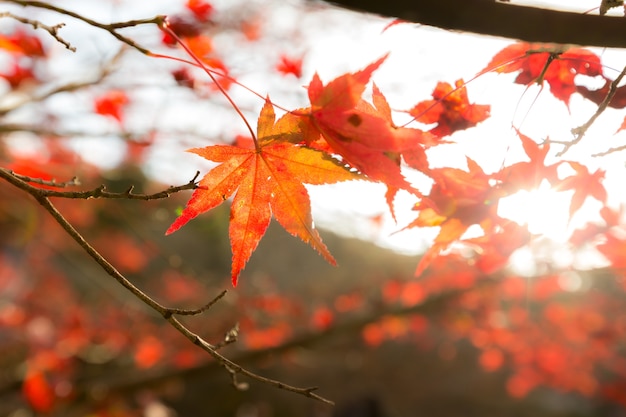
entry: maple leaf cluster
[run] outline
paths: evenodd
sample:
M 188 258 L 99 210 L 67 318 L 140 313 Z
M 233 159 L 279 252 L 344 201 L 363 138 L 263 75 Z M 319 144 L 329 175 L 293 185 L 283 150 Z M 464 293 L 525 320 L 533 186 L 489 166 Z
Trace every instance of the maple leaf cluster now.
M 375 87 L 373 105 L 362 99 L 362 94 L 373 73 L 384 61 L 385 56 L 361 71 L 339 77 L 324 86 L 318 76 L 314 76 L 308 88 L 311 107 L 288 112 L 276 121 L 272 103 L 268 100 L 262 110 L 258 121 L 257 134 L 253 138 L 254 148 L 249 149 L 231 146 L 213 146 L 191 151 L 220 164 L 205 176 L 181 215 L 166 232 L 170 234 L 198 215 L 219 205 L 236 192 L 232 205 L 230 235 L 233 257 L 232 282 L 236 285 L 238 276 L 267 228 L 272 214 L 286 230 L 310 244 L 330 262 L 334 260 L 322 242 L 313 225 L 308 194 L 303 184 L 327 184 L 364 178 L 385 183 L 393 190 L 414 190 L 401 173 L 401 159 L 403 155 L 412 168 L 429 171 L 424 149 L 436 141 L 433 135 L 418 129 L 398 127 L 393 124 L 390 107 L 381 92 Z
M 303 184 L 324 184 L 361 179 L 383 183 L 388 187 L 387 201 L 392 214 L 394 197 L 399 190 L 409 191 L 420 199 L 414 208 L 418 215 L 407 227 L 440 227 L 433 244 L 420 261 L 415 274 L 420 275 L 440 253 L 459 241 L 480 249 L 483 256 L 479 262 L 487 272 L 504 266 L 511 253 L 528 243 L 530 235 L 498 216 L 498 201 L 521 190 L 533 190 L 546 180 L 553 189 L 562 191 L 573 190 L 570 208 L 570 217 L 580 209 L 587 197 L 592 197 L 605 205 L 607 197 L 602 181 L 604 173 L 601 169 L 591 174 L 585 166 L 575 161 L 545 162 L 551 147 L 549 143 L 540 145 L 518 130 L 517 135 L 529 160 L 502 167 L 498 172 L 487 173 L 474 161 L 467 156 L 467 169 L 430 167 L 427 155 L 428 148 L 451 142 L 445 138 L 457 131 L 470 128 L 489 118 L 490 106 L 470 103 L 464 81 L 457 80 L 454 86 L 440 81 L 432 93 L 432 99 L 422 101 L 406 112 L 418 122 L 433 126 L 427 130 L 397 125 L 393 122 L 391 107 L 378 87 L 373 85 L 371 103 L 362 98 L 374 72 L 386 61 L 386 55 L 361 70 L 341 76 L 324 85 L 316 73 L 307 88 L 310 107 L 289 111 L 276 121 L 273 103 L 267 99 L 258 121 L 257 135 L 252 138 L 253 147 L 213 146 L 191 151 L 219 164 L 203 178 L 183 212 L 166 232 L 171 234 L 196 216 L 221 204 L 234 194 L 231 215 L 230 236 L 233 253 L 232 283 L 236 285 L 238 277 L 266 229 L 272 214 L 286 230 L 310 244 L 330 262 L 334 261 L 313 226 L 308 195 Z M 595 54 L 584 49 L 550 52 L 538 45 L 516 44 L 496 54 L 485 71 L 519 72 L 515 82 L 523 84 L 548 82 L 553 95 L 567 104 L 577 88 L 574 84 L 575 74 L 602 75 L 600 60 Z M 434 180 L 429 194 L 424 195 L 408 182 L 403 171 L 405 166 L 418 171 Z M 483 238 L 462 240 L 466 231 L 476 224 L 484 233 Z M 566 163 L 575 173 L 565 178 L 559 178 L 557 168 Z M 501 246 L 498 242 L 508 236 L 509 244 Z

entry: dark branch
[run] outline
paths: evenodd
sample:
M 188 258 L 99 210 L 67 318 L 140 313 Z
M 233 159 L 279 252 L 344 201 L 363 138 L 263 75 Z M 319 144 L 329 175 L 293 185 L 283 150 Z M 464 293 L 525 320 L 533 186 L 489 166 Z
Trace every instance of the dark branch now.
M 534 7 L 522 6 L 490 0 L 384 0 L 333 0 L 334 4 L 345 8 L 387 16 L 450 30 L 454 30 L 521 40 L 529 42 L 538 42 L 607 47 L 626 47 L 626 22 L 623 18 L 607 16 L 591 15 L 551 10 Z
M 147 201 L 167 198 L 175 193 L 186 190 L 192 190 L 198 188 L 196 180 L 200 173 L 198 170 L 194 177 L 186 184 L 179 186 L 172 186 L 162 191 L 151 194 L 134 194 L 132 186 L 123 192 L 113 192 L 107 191 L 104 185 L 91 190 L 83 191 L 62 191 L 36 188 L 39 196 L 48 198 L 53 197 L 71 199 L 89 199 L 93 198 L 108 199 L 118 199 L 141 200 Z M 0 177 L 7 179 L 7 176 L 12 176 L 16 179 L 26 183 L 32 183 L 61 188 L 72 185 L 77 185 L 76 178 L 64 183 L 59 183 L 54 180 L 47 181 L 18 174 L 4 168 L 0 168 Z M 14 183 L 13 184 L 29 192 L 29 190 Z
M 147 49 L 141 46 L 129 38 L 121 34 L 116 30 L 146 24 L 154 24 L 158 25 L 162 23 L 163 17 L 159 16 L 153 18 L 137 20 L 132 20 L 124 22 L 118 22 L 107 24 L 96 21 L 73 11 L 41 1 L 17 0 L 1 0 L 4 2 L 16 4 L 25 7 L 32 7 L 49 10 L 84 22 L 90 25 L 107 31 L 118 40 L 134 48 L 145 55 L 153 54 Z
M 0 12 L 0 18 L 7 17 L 11 18 L 18 21 L 22 23 L 31 25 L 35 30 L 40 28 L 46 31 L 54 38 L 72 52 L 76 52 L 76 48 L 71 45 L 70 43 L 65 40 L 58 34 L 58 30 L 66 25 L 62 23 L 52 26 L 46 25 L 39 21 L 25 18 L 15 15 L 9 12 Z
M 563 150 L 559 152 L 556 156 L 559 157 L 566 153 L 570 148 L 581 141 L 587 131 L 596 120 L 607 108 L 617 92 L 618 85 L 626 75 L 626 67 L 624 67 L 618 77 L 610 83 L 608 94 L 600 104 L 595 112 L 585 124 L 571 130 L 575 137 L 574 139 L 566 144 Z

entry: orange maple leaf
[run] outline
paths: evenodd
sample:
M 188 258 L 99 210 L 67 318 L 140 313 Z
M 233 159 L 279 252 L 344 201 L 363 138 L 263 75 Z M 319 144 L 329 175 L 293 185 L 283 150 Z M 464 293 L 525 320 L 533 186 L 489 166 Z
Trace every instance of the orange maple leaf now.
M 522 189 L 527 190 L 531 190 L 540 186 L 541 182 L 545 179 L 553 185 L 558 181 L 557 168 L 559 164 L 545 165 L 545 159 L 550 149 L 548 141 L 541 146 L 529 137 L 517 131 L 524 150 L 530 161 L 522 161 L 503 168 L 503 169 L 494 176 L 503 182 L 503 186 L 512 188 L 512 192 Z
M 606 205 L 607 193 L 602 183 L 605 174 L 604 170 L 599 169 L 591 174 L 586 166 L 576 162 L 568 161 L 568 164 L 575 170 L 575 174 L 564 179 L 558 186 L 559 191 L 574 190 L 570 206 L 570 218 L 583 204 L 588 196 L 592 197 Z
M 594 53 L 586 49 L 578 48 L 571 48 L 566 51 L 549 45 L 525 43 L 516 43 L 505 48 L 494 56 L 483 72 L 494 70 L 499 73 L 520 72 L 514 82 L 523 85 L 528 85 L 534 82 L 542 85 L 544 80 L 549 84 L 551 93 L 567 105 L 572 94 L 577 91 L 577 87 L 574 83 L 575 76 L 579 74 L 591 76 L 602 75 L 602 67 L 600 58 Z
M 435 181 L 430 194 L 416 205 L 415 210 L 420 211 L 418 217 L 405 228 L 441 226 L 441 228 L 432 246 L 422 257 L 416 271 L 416 275 L 420 274 L 440 252 L 448 247 L 451 243 L 460 239 L 470 225 L 479 224 L 486 233 L 495 226 L 497 218 L 497 203 L 501 195 L 502 191 L 499 187 L 495 187 L 490 183 L 491 177 L 483 172 L 479 165 L 471 159 L 467 158 L 469 171 L 452 168 L 433 169 L 429 174 Z
M 420 102 L 409 111 L 409 114 L 422 123 L 429 124 L 438 123 L 430 132 L 434 135 L 441 136 L 447 136 L 459 130 L 463 130 L 472 127 L 488 118 L 490 113 L 490 106 L 486 105 L 470 104 L 469 101 L 465 84 L 463 80 L 457 80 L 453 88 L 449 83 L 439 82 L 432 94 L 434 100 L 428 100 Z
M 239 275 L 267 228 L 272 216 L 290 233 L 312 246 L 330 263 L 334 265 L 335 261 L 322 241 L 313 224 L 308 193 L 303 183 L 318 185 L 362 178 L 323 152 L 285 141 L 298 133 L 297 119 L 288 117 L 275 123 L 275 114 L 271 103 L 267 101 L 260 113 L 257 130 L 258 138 L 253 149 L 222 145 L 191 149 L 190 151 L 219 164 L 202 179 L 182 213 L 165 233 L 172 233 L 200 214 L 217 207 L 236 192 L 231 208 L 231 218 L 229 233 L 233 255 L 232 264 L 232 281 L 235 286 Z

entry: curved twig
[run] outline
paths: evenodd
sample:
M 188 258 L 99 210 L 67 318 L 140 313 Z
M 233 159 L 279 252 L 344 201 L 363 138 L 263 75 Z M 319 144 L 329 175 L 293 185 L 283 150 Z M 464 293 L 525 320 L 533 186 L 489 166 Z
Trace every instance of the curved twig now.
M 64 191 L 36 188 L 38 195 L 45 198 L 53 197 L 71 199 L 89 199 L 93 198 L 106 199 L 118 199 L 141 200 L 147 201 L 167 198 L 175 193 L 186 190 L 193 190 L 198 188 L 197 179 L 200 173 L 198 170 L 194 176 L 188 183 L 178 186 L 171 186 L 165 190 L 151 194 L 139 194 L 133 193 L 134 186 L 129 187 L 125 192 L 113 192 L 107 191 L 105 186 L 103 185 L 91 190 L 83 191 Z M 81 184 L 74 178 L 69 181 L 60 183 L 55 180 L 44 180 L 17 174 L 4 168 L 0 168 L 0 176 L 8 181 L 11 176 L 20 181 L 27 183 L 34 183 L 42 185 L 62 188 Z M 30 193 L 29 189 L 21 188 Z M 15 182 L 11 184 L 18 186 Z
M 606 109 L 617 92 L 617 87 L 626 74 L 626 65 L 615 79 L 611 83 L 607 95 L 598 107 L 596 111 L 586 123 L 576 128 L 572 129 L 572 133 L 576 136 L 572 141 L 565 143 L 564 149 L 559 152 L 556 156 L 559 157 L 566 153 L 570 148 L 581 141 L 589 128 L 595 121 Z
M 84 22 L 92 26 L 105 30 L 120 41 L 132 47 L 145 55 L 151 55 L 151 51 L 141 46 L 131 39 L 119 33 L 118 29 L 137 26 L 147 24 L 161 24 L 164 18 L 163 16 L 157 16 L 152 18 L 132 20 L 107 24 L 99 22 L 67 9 L 47 3 L 39 1 L 21 0 L 2 0 L 2 2 L 11 3 L 26 7 L 34 7 L 49 10 L 60 14 L 65 15 Z
M 34 20 L 15 15 L 9 12 L 0 12 L 0 18 L 8 17 L 20 22 L 32 26 L 35 30 L 40 28 L 46 31 L 56 40 L 63 45 L 69 50 L 76 53 L 76 48 L 72 46 L 69 42 L 64 39 L 58 34 L 58 30 L 64 27 L 66 24 L 62 23 L 52 26 L 47 25 L 37 20 Z

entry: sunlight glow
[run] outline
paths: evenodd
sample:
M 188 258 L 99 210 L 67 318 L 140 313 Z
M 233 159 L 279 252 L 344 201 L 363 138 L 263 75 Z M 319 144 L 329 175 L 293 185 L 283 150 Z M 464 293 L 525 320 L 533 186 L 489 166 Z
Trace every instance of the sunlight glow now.
M 558 192 L 550 188 L 548 183 L 544 181 L 539 188 L 531 191 L 522 190 L 515 194 L 500 200 L 498 213 L 501 217 L 510 219 L 520 224 L 527 226 L 530 233 L 544 236 L 556 242 L 564 242 L 568 239 L 569 209 L 571 192 Z

